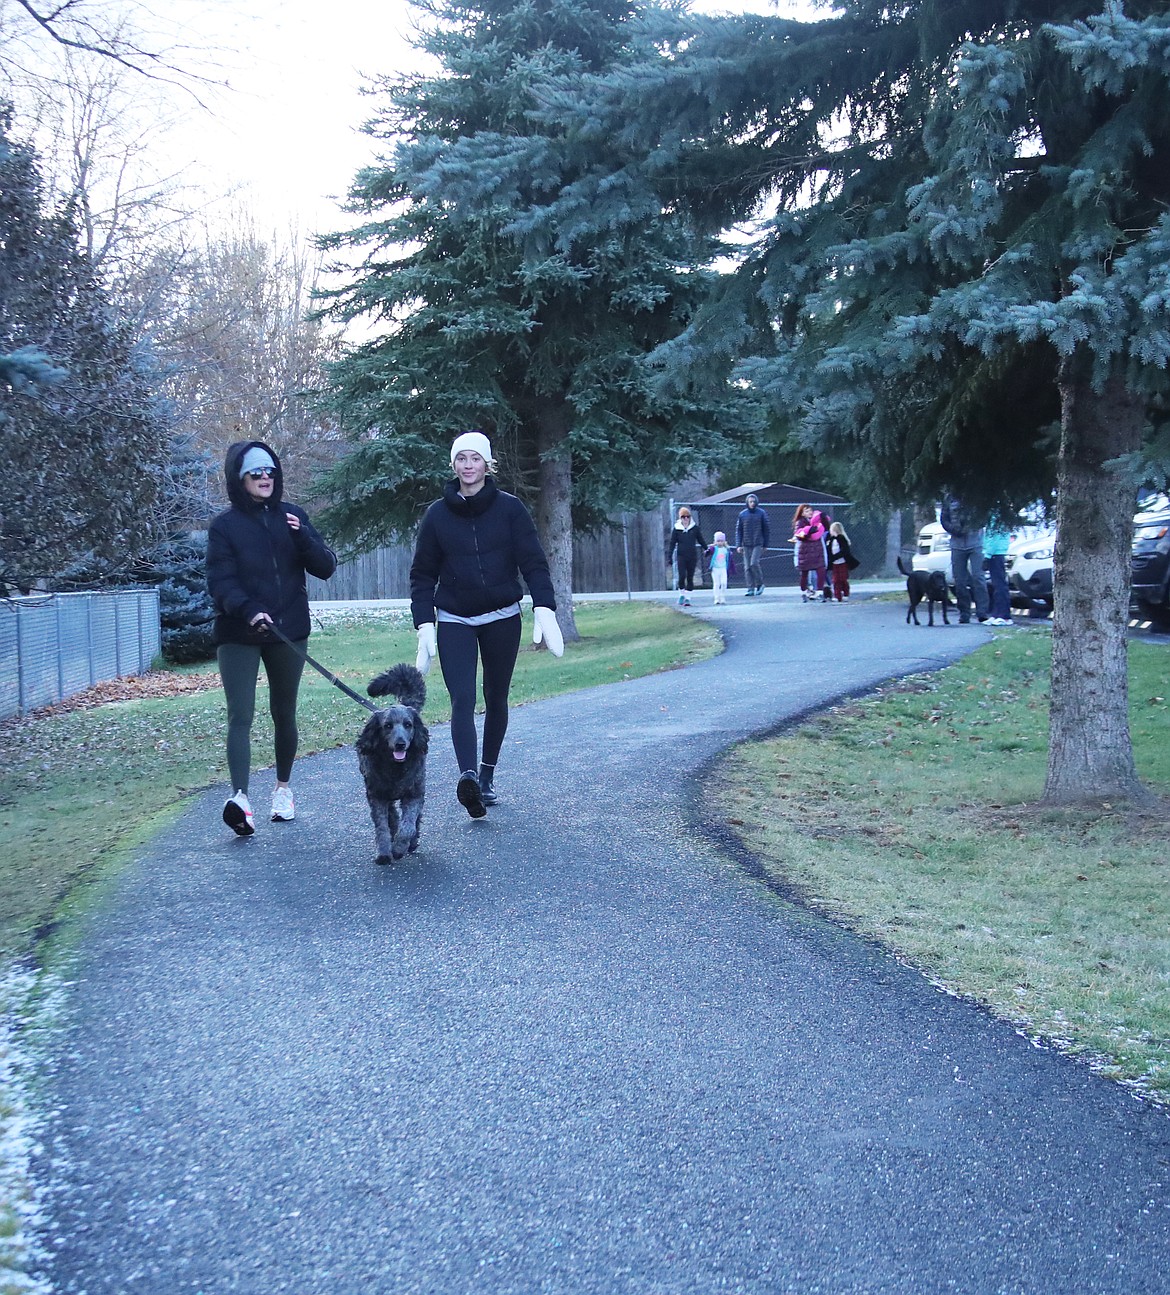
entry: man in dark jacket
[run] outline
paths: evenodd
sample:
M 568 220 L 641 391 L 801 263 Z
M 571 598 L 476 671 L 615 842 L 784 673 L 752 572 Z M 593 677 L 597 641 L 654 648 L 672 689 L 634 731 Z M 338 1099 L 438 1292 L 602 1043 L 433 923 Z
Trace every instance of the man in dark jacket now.
M 949 535 L 952 571 L 961 624 L 970 623 L 972 601 L 979 622 L 985 622 L 988 616 L 989 599 L 983 575 L 983 532 L 982 519 L 977 517 L 954 495 L 949 495 L 943 500 L 940 510 L 940 523 Z
M 744 596 L 760 596 L 763 592 L 763 580 L 762 561 L 770 542 L 769 521 L 755 494 L 749 494 L 746 500 L 746 506 L 739 515 L 736 526 L 736 546 L 739 552 L 744 554 L 748 587 Z
M 224 805 L 223 819 L 238 835 L 251 835 L 255 825 L 248 795 L 250 768 L 250 738 L 259 665 L 263 661 L 269 685 L 270 707 L 275 729 L 276 788 L 272 800 L 271 821 L 291 821 L 296 815 L 289 781 L 297 747 L 296 704 L 310 624 L 305 572 L 326 580 L 336 568 L 336 557 L 313 527 L 304 509 L 283 501 L 283 474 L 277 454 L 260 441 L 241 441 L 229 446 L 225 459 L 225 482 L 231 506 L 214 519 L 208 531 L 207 585 L 216 610 L 214 636 L 228 710 L 227 755 L 234 793 Z M 268 627 L 276 625 L 298 648 L 275 639 Z

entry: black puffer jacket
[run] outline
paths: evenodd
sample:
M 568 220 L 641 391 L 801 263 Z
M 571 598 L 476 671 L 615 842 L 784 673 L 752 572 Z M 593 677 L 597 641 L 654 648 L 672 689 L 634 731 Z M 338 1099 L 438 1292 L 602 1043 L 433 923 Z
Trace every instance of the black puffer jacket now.
M 227 493 L 232 506 L 214 519 L 208 531 L 207 586 L 217 612 L 214 630 L 214 642 L 253 644 L 264 641 L 248 624 L 257 613 L 265 612 L 292 641 L 306 639 L 311 631 L 305 576 L 306 572 L 325 580 L 335 571 L 337 558 L 312 526 L 303 508 L 282 501 L 283 481 L 280 459 L 268 445 L 254 440 L 233 443 L 227 450 L 224 469 Z M 238 471 L 244 453 L 255 445 L 268 451 L 275 465 L 274 488 L 270 500 L 261 503 L 248 494 Z M 296 514 L 301 524 L 296 532 L 287 524 L 286 513 Z
M 421 523 L 410 573 L 412 618 L 416 627 L 436 620 L 436 607 L 458 616 L 473 617 L 517 603 L 523 592 L 519 577 L 522 573 L 535 606 L 557 609 L 547 561 L 530 514 L 519 498 L 498 489 L 490 475 L 476 494 L 466 497 L 460 494 L 457 481 L 447 483 L 442 499 L 430 505 Z
M 676 522 L 671 531 L 665 561 L 670 562 L 677 547 L 680 561 L 693 563 L 697 561 L 699 555 L 704 552 L 707 546 L 697 522 L 685 528 Z

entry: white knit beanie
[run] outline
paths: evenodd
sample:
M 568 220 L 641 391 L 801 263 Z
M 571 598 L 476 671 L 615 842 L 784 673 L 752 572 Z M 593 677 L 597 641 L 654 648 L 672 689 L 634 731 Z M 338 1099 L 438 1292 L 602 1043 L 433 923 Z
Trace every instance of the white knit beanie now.
M 249 472 L 265 468 L 275 470 L 275 463 L 270 454 L 262 447 L 253 444 L 242 457 L 239 474 L 242 479 Z
M 464 451 L 471 451 L 477 453 L 490 465 L 492 461 L 492 453 L 490 441 L 485 434 L 477 430 L 473 430 L 461 434 L 455 438 L 451 446 L 450 459 L 453 467 L 457 453 Z

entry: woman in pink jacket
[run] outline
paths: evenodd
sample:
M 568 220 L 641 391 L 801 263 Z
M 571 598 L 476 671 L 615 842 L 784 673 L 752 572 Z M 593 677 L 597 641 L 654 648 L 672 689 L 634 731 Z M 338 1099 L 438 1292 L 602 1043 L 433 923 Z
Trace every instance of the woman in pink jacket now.
M 808 504 L 802 504 L 794 512 L 792 541 L 796 547 L 796 564 L 800 574 L 800 585 L 803 601 L 816 600 L 820 590 L 824 595 L 827 602 L 826 581 L 826 558 L 824 542 L 826 528 L 821 514 Z

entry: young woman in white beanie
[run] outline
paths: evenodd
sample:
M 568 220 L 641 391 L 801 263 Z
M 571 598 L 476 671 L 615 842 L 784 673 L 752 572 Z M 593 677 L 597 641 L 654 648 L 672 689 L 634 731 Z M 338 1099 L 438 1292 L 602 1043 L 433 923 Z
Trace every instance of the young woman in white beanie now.
M 475 429 L 455 437 L 449 458 L 456 477 L 445 486 L 443 497 L 428 508 L 420 526 L 410 574 L 412 618 L 418 633 L 417 666 L 425 675 L 436 653 L 452 703 L 451 735 L 460 772 L 456 796 L 472 818 L 479 818 L 499 799 L 493 785 L 495 768 L 508 725 L 508 696 L 521 636 L 521 574 L 534 602 L 534 643 L 544 641 L 555 656 L 563 654 L 563 638 L 555 617 L 556 604 L 547 561 L 530 514 L 520 499 L 499 489 L 490 473 L 494 465 L 489 438 Z M 478 761 L 475 719 L 477 665 L 483 663 L 484 714 L 482 756 Z

